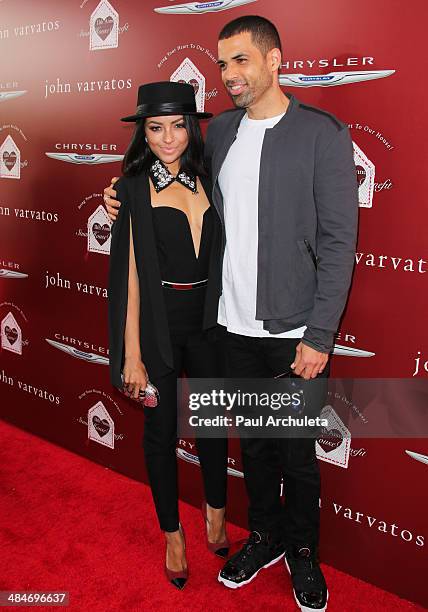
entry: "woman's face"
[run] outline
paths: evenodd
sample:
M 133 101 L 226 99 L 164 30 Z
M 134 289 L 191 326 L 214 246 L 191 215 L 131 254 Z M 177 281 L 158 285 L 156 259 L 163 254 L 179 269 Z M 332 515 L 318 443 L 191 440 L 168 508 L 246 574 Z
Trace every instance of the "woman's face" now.
M 148 145 L 154 154 L 165 164 L 171 164 L 178 160 L 187 148 L 189 140 L 188 134 L 185 125 L 183 115 L 177 115 L 175 116 L 166 116 L 150 117 L 145 120 L 145 133 Z

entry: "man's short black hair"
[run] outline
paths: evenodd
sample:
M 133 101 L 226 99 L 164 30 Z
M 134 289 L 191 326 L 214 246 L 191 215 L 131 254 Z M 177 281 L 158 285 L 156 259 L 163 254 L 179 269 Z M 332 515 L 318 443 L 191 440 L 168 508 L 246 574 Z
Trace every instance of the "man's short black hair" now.
M 253 43 L 256 45 L 265 57 L 268 52 L 274 48 L 279 48 L 282 54 L 281 40 L 277 29 L 274 24 L 264 17 L 251 15 L 237 18 L 226 24 L 221 31 L 219 35 L 219 40 L 223 40 L 242 33 L 249 32 L 251 35 Z

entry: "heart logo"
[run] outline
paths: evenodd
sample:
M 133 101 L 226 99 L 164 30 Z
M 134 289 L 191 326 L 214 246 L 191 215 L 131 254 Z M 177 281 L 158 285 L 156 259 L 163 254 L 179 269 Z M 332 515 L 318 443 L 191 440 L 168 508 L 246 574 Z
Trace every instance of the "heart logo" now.
M 6 167 L 10 172 L 15 165 L 17 160 L 17 156 L 15 152 L 11 152 L 4 151 L 3 156 L 3 161 Z
M 187 81 L 183 79 L 182 79 L 177 82 L 182 83 L 187 83 L 192 85 L 194 89 L 195 93 L 195 95 L 198 93 L 199 89 L 200 86 L 198 81 L 196 79 L 192 79 L 189 81 Z
M 106 419 L 101 419 L 96 415 L 92 418 L 92 422 L 96 430 L 100 437 L 104 436 L 108 433 L 110 429 L 110 425 Z
M 16 328 L 11 328 L 7 325 L 5 328 L 5 334 L 10 344 L 13 345 L 16 341 L 18 337 L 18 332 Z
M 343 437 L 341 433 L 338 429 L 332 429 L 330 430 L 323 426 L 321 434 L 317 441 L 321 447 L 325 451 L 323 452 L 329 453 L 338 448 L 343 442 Z
M 108 36 L 112 30 L 114 24 L 113 19 L 110 15 L 105 19 L 101 18 L 97 18 L 94 25 L 97 35 L 104 41 Z
M 110 235 L 110 228 L 108 224 L 104 224 L 102 227 L 99 223 L 94 223 L 92 227 L 92 230 L 95 237 L 97 241 L 100 245 L 102 245 L 106 242 Z
M 361 165 L 357 165 L 359 166 L 356 166 L 357 180 L 359 185 L 361 185 L 365 182 L 367 174 L 366 175 L 366 171 Z

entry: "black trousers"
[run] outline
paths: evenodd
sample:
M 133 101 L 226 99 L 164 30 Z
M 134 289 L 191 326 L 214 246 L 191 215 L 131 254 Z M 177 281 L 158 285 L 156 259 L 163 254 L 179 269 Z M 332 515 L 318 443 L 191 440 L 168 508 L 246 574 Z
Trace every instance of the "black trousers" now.
M 318 548 L 320 513 L 319 507 L 320 487 L 320 474 L 316 455 L 314 438 L 291 438 L 265 439 L 241 438 L 241 446 L 244 475 L 249 501 L 248 517 L 250 530 L 269 532 L 275 540 L 282 539 L 286 544 L 295 545 L 305 544 L 314 549 Z M 295 351 L 300 339 L 260 338 L 242 336 L 225 331 L 228 376 L 232 378 L 271 378 L 288 370 L 295 357 Z M 281 502 L 280 493 L 281 477 L 284 481 L 285 503 Z M 320 377 L 328 377 L 328 366 Z M 324 394 L 317 398 L 321 405 L 324 401 Z M 319 395 L 320 387 L 315 392 Z
M 189 378 L 214 378 L 223 376 L 222 366 L 224 358 L 222 350 L 222 340 L 210 332 L 186 333 L 171 333 L 174 361 L 174 371 L 169 375 L 150 381 L 158 388 L 160 395 L 160 404 L 155 408 L 145 408 L 144 451 L 148 476 L 161 530 L 172 532 L 179 529 L 177 464 L 176 449 L 177 435 L 177 381 L 183 370 Z M 200 461 L 206 500 L 209 505 L 215 508 L 225 507 L 226 499 L 227 469 L 227 437 L 217 439 L 196 439 L 196 445 Z

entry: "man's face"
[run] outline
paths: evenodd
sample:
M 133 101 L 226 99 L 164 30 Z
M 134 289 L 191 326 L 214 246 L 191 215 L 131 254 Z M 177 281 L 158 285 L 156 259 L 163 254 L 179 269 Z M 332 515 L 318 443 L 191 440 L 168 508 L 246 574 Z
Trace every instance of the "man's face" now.
M 273 84 L 273 73 L 270 67 L 270 53 L 265 57 L 257 46 L 253 45 L 251 33 L 246 32 L 218 41 L 218 63 L 220 67 L 223 82 L 235 105 L 241 108 L 246 108 L 256 103 Z

